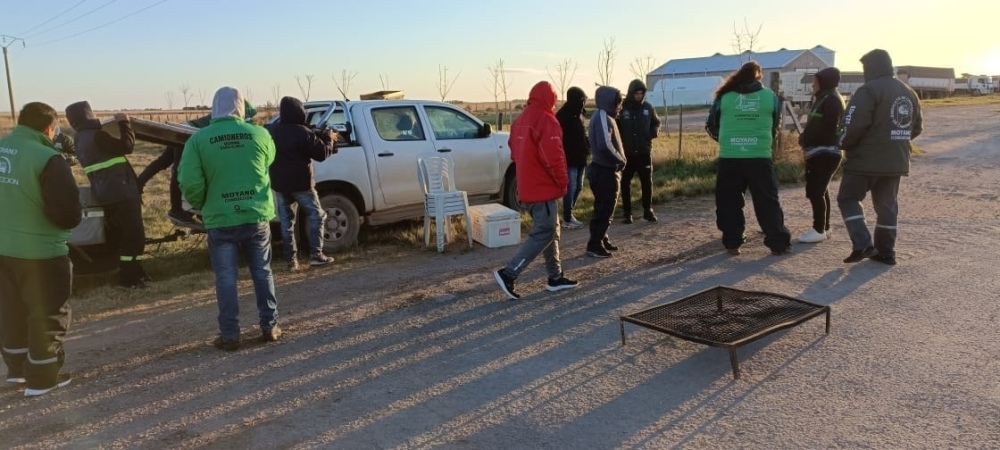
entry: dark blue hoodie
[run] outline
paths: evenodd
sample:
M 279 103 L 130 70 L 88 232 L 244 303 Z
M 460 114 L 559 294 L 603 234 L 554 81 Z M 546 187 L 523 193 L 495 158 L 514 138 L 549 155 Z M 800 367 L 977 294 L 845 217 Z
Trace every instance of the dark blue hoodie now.
M 275 159 L 269 170 L 273 190 L 283 194 L 288 194 L 311 190 L 315 185 L 311 160 L 322 161 L 336 152 L 336 144 L 324 133 L 318 133 L 306 126 L 306 113 L 302 102 L 292 97 L 283 97 L 280 102 L 280 117 L 278 121 L 267 126 L 276 146 L 276 154 Z

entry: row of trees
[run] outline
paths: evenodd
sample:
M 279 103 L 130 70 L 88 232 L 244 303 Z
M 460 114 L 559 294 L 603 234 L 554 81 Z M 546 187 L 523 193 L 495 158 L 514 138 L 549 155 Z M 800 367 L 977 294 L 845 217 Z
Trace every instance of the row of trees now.
M 489 77 L 485 88 L 492 95 L 497 110 L 510 110 L 508 92 L 512 81 L 510 72 L 503 57 L 486 67 Z M 738 29 L 734 23 L 732 45 L 733 49 L 740 57 L 741 63 L 749 60 L 760 45 L 759 38 L 762 25 L 753 30 L 744 19 L 743 30 Z M 605 39 L 597 58 L 598 85 L 611 85 L 618 52 L 615 37 Z M 567 58 L 556 64 L 554 68 L 546 67 L 546 72 L 551 81 L 562 96 L 571 85 L 580 65 L 574 60 Z M 177 88 L 178 97 L 173 90 L 165 93 L 169 109 L 173 109 L 175 102 L 179 101 L 187 110 L 196 94 L 202 106 L 206 104 L 206 93 L 204 89 L 193 90 L 190 84 L 184 83 Z M 450 74 L 448 65 L 439 65 L 436 89 L 441 101 L 445 101 L 462 72 Z M 645 80 L 646 76 L 655 68 L 658 60 L 650 54 L 634 58 L 629 65 L 630 71 L 635 78 Z M 349 99 L 352 84 L 359 72 L 345 69 L 338 73 L 331 74 L 331 78 L 343 99 Z M 303 101 L 309 101 L 315 76 L 311 74 L 293 76 Z M 281 97 L 281 85 L 272 85 L 270 104 L 277 105 Z M 390 90 L 388 74 L 380 73 L 379 78 L 383 90 Z M 243 92 L 245 97 L 253 103 L 253 91 L 247 86 Z

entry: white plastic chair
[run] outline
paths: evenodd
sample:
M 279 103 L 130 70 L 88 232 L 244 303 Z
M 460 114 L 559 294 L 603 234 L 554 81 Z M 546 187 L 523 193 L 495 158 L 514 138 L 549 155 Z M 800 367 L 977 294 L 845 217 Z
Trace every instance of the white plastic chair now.
M 472 225 L 469 214 L 469 205 L 466 191 L 456 190 L 454 181 L 453 164 L 450 158 L 435 155 L 418 157 L 418 176 L 424 192 L 424 200 L 425 208 L 424 215 L 425 247 L 430 245 L 430 224 L 432 217 L 435 221 L 437 246 L 438 252 L 443 252 L 445 244 L 451 240 L 450 224 L 447 219 L 451 216 L 458 215 L 464 216 L 467 230 L 469 247 L 473 247 L 472 230 Z

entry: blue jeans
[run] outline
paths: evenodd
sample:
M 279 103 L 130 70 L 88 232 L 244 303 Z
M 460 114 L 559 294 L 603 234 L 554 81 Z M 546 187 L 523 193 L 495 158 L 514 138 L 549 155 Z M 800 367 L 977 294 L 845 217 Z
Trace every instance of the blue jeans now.
M 267 332 L 276 325 L 277 313 L 277 303 L 273 275 L 270 267 L 271 257 L 271 235 L 268 222 L 213 229 L 208 229 L 208 240 L 210 257 L 215 275 L 217 300 L 219 311 L 218 319 L 221 336 L 226 339 L 238 339 L 240 333 L 237 282 L 241 251 L 247 263 L 252 278 L 262 332 Z
M 586 170 L 586 166 L 578 167 L 569 166 L 568 169 L 568 187 L 567 192 L 563 199 L 563 216 L 564 222 L 568 222 L 572 218 L 574 218 L 573 211 L 578 198 L 583 188 L 583 183 Z
M 297 204 L 299 209 L 304 211 L 308 221 L 310 252 L 310 256 L 320 256 L 323 252 L 323 229 L 326 216 L 320 205 L 317 193 L 314 189 L 287 194 L 275 192 L 278 209 L 278 215 L 281 225 L 282 243 L 283 253 L 286 261 L 291 262 L 297 259 L 298 250 L 295 235 L 296 212 L 292 204 Z

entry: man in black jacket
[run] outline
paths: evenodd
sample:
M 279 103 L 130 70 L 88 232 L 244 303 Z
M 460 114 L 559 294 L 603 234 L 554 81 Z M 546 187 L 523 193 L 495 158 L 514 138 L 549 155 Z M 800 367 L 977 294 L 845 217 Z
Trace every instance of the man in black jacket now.
M 590 149 L 583 120 L 584 108 L 587 98 L 585 92 L 578 87 L 571 87 L 566 94 L 566 101 L 556 114 L 563 132 L 563 145 L 568 171 L 568 189 L 563 201 L 563 228 L 580 229 L 584 224 L 575 218 L 573 211 L 577 200 L 582 190 L 585 171 L 590 153 Z
M 67 119 L 76 132 L 76 154 L 91 184 L 91 192 L 104 210 L 109 244 L 119 252 L 119 286 L 126 288 L 145 288 L 149 279 L 140 262 L 144 252 L 145 240 L 144 224 L 141 213 L 141 202 L 136 175 L 126 156 L 133 152 L 135 138 L 128 116 L 122 113 L 115 114 L 121 136 L 116 139 L 101 129 L 101 124 L 94 114 L 88 102 L 82 101 L 69 105 L 66 109 Z
M 910 87 L 895 77 L 891 59 L 886 50 L 876 49 L 862 56 L 865 83 L 852 97 L 844 117 L 843 132 L 840 143 L 845 154 L 844 173 L 837 199 L 848 232 L 852 242 L 852 252 L 843 262 L 852 263 L 868 258 L 890 265 L 896 265 L 895 253 L 898 207 L 897 196 L 901 177 L 909 174 L 911 141 L 922 133 L 922 116 L 918 97 Z M 869 191 L 876 215 L 874 240 L 867 227 L 862 202 Z
M 622 174 L 621 189 L 624 223 L 633 224 L 631 197 L 631 182 L 634 175 L 638 175 L 641 187 L 643 218 L 653 223 L 657 220 L 651 207 L 652 195 L 652 163 L 651 159 L 652 141 L 657 135 L 660 122 L 651 104 L 645 101 L 646 87 L 642 80 L 636 79 L 631 82 L 620 113 L 617 120 L 628 162 Z
M 830 238 L 830 215 L 831 205 L 828 186 L 842 159 L 839 143 L 838 127 L 845 108 L 843 98 L 837 90 L 840 79 L 840 72 L 835 66 L 818 71 L 814 76 L 813 83 L 814 100 L 805 128 L 799 137 L 799 143 L 804 152 L 806 171 L 806 196 L 810 201 L 813 212 L 813 227 L 798 238 L 799 243 L 817 243 Z
M 297 245 L 295 234 L 296 213 L 292 208 L 293 203 L 304 209 L 308 220 L 311 266 L 319 266 L 331 263 L 334 259 L 323 254 L 323 231 L 326 215 L 319 202 L 313 175 L 312 160 L 322 161 L 336 152 L 336 135 L 334 131 L 316 132 L 306 126 L 306 113 L 302 102 L 292 97 L 283 97 L 280 102 L 280 116 L 278 121 L 267 127 L 275 143 L 276 157 L 269 170 L 273 189 L 276 196 L 282 236 L 283 252 L 290 270 L 298 270 Z

